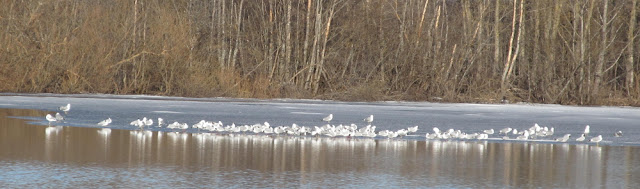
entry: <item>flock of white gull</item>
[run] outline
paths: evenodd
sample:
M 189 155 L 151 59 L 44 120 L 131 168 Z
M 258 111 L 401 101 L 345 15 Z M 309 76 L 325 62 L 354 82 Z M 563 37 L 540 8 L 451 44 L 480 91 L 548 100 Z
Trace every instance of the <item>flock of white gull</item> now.
M 189 124 L 185 123 L 174 122 L 166 125 L 167 129 L 178 131 L 185 131 L 190 128 L 196 129 L 199 131 L 206 131 L 220 133 L 246 133 L 299 136 L 303 135 L 335 137 L 367 137 L 372 138 L 376 137 L 399 138 L 406 136 L 416 136 L 418 135 L 410 135 L 418 131 L 418 126 L 409 127 L 405 129 L 401 129 L 394 131 L 388 130 L 376 131 L 376 126 L 371 126 L 374 119 L 373 114 L 363 119 L 367 126 L 359 128 L 356 124 L 344 125 L 334 125 L 330 124 L 333 119 L 333 114 L 330 114 L 321 120 L 328 123 L 321 126 L 299 126 L 294 123 L 290 126 L 280 126 L 272 127 L 267 121 L 262 124 L 244 125 L 237 126 L 233 124 L 225 126 L 222 122 L 212 122 L 203 120 L 190 126 Z M 518 140 L 525 141 L 553 137 L 555 130 L 553 127 L 549 128 L 540 126 L 536 123 L 531 127 L 520 131 L 509 127 L 498 130 L 498 138 L 494 137 L 490 139 L 503 140 Z M 433 133 L 426 133 L 426 139 L 435 140 L 488 140 L 490 135 L 496 134 L 494 129 L 483 130 L 483 132 L 469 133 L 462 132 L 461 130 L 450 129 L 443 131 L 436 127 L 433 127 Z M 162 118 L 157 118 L 156 124 L 154 124 L 154 119 L 144 118 L 135 120 L 130 123 L 131 126 L 139 127 L 142 131 L 146 127 L 157 127 L 162 128 L 166 124 Z M 48 114 L 45 117 L 49 123 L 64 121 L 64 118 L 59 112 L 54 115 Z M 587 125 L 580 137 L 576 138 L 575 141 L 580 142 L 585 141 L 590 132 L 590 126 Z M 571 139 L 571 134 L 565 134 L 564 136 L 546 141 L 567 142 Z M 112 119 L 108 118 L 97 123 L 97 126 L 105 127 L 112 123 Z M 603 140 L 602 135 L 598 135 L 590 138 L 589 142 L 598 143 Z M 57 108 L 66 114 L 71 108 L 71 104 Z M 618 131 L 614 133 L 614 137 L 622 137 L 622 132 Z

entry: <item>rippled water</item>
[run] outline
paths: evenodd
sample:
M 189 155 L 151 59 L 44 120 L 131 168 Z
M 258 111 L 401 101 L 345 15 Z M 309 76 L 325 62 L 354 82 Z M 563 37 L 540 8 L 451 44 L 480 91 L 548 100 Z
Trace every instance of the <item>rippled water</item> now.
M 89 128 L 81 127 L 29 125 L 24 121 L 13 117 L 41 117 L 45 112 L 32 110 L 0 109 L 0 186 L 20 188 L 25 187 L 125 187 L 129 188 L 157 186 L 166 187 L 268 187 L 343 188 L 364 187 L 385 188 L 389 187 L 410 188 L 434 187 L 477 188 L 528 187 L 559 188 L 632 188 L 640 185 L 640 147 L 575 144 L 523 143 L 510 143 L 479 141 L 441 141 L 338 138 L 326 138 L 255 135 L 222 135 L 203 133 L 186 133 Z

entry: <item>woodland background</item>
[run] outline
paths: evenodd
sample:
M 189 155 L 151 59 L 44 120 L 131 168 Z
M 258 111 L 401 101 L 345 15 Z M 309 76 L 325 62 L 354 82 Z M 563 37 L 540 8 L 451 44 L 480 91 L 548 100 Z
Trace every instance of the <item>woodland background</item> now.
M 199 97 L 310 98 L 365 101 L 386 100 L 469 102 L 499 102 L 504 98 L 514 102 L 524 102 L 593 105 L 639 105 L 640 89 L 638 58 L 637 0 L 534 0 L 273 0 L 145 0 L 111 1 L 48 0 L 34 1 L 0 0 L 0 92 L 43 93 L 88 93 L 143 94 Z

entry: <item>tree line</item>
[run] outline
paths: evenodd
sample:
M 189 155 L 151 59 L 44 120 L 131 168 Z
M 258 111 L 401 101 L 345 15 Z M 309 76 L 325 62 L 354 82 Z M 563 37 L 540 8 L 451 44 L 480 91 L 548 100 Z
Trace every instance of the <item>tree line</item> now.
M 353 1 L 345 0 L 185 0 L 133 0 L 123 1 L 3 1 L 0 11 L 0 91 L 36 93 L 92 93 L 141 94 L 208 97 L 218 96 L 264 98 L 313 98 L 347 100 L 439 100 L 455 102 L 498 102 L 502 99 L 539 103 L 637 105 L 640 94 L 637 72 L 637 0 L 618 1 L 600 0 L 550 0 L 536 1 L 514 0 L 378 0 Z

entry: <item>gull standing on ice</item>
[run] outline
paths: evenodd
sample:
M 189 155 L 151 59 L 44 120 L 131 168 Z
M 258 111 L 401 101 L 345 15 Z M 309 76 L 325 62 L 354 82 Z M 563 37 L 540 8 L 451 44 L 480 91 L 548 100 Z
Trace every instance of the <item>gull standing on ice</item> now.
M 366 123 L 371 124 L 372 123 L 374 118 L 373 115 L 370 115 L 370 116 L 364 119 L 363 121 L 368 122 Z
M 567 142 L 570 138 L 571 134 L 565 134 L 563 137 L 559 138 L 558 138 L 554 141 L 561 142 Z
M 588 135 L 590 132 L 590 126 L 588 125 L 586 125 L 584 132 L 585 136 L 589 136 Z
M 494 129 L 491 129 L 487 130 L 482 131 L 487 134 L 494 134 Z
M 60 106 L 58 109 L 64 112 L 65 114 L 69 111 L 70 111 L 71 106 L 72 105 L 68 104 L 65 106 Z
M 153 119 L 148 119 L 145 117 L 144 116 L 143 121 L 146 126 L 150 126 L 153 125 Z
M 418 131 L 418 126 L 415 126 L 407 128 L 408 133 L 414 133 Z
M 49 120 L 49 123 L 54 122 L 55 122 L 58 120 L 50 114 L 47 114 L 45 117 L 48 122 Z
M 158 127 L 161 127 L 163 124 L 163 119 L 161 118 L 156 119 L 158 120 Z
M 433 127 L 433 130 L 435 134 L 440 135 L 441 134 L 441 130 L 439 128 L 435 127 Z
M 526 140 L 528 139 L 530 135 L 529 130 L 525 130 L 523 133 L 523 135 L 517 137 L 518 140 Z
M 578 138 L 575 140 L 581 142 L 585 140 L 585 134 L 583 134 Z
M 112 122 L 111 118 L 109 118 L 107 119 L 102 121 L 98 123 L 97 124 L 97 125 L 102 126 L 107 126 Z
M 329 114 L 328 116 L 323 118 L 322 120 L 327 122 L 330 123 L 330 122 L 333 118 L 333 114 Z
M 622 131 L 616 131 L 618 132 L 614 133 L 614 136 L 617 137 L 622 137 Z
M 602 141 L 602 135 L 598 135 L 597 137 L 594 137 L 590 139 L 591 142 L 600 143 L 598 142 Z
M 145 122 L 139 119 L 135 120 L 130 123 L 130 125 L 139 127 L 142 130 L 145 124 Z
M 64 119 L 64 118 L 60 113 L 56 113 L 55 118 L 57 121 L 63 121 Z
M 513 128 L 508 127 L 507 128 L 501 129 L 499 132 L 499 134 L 505 134 L 506 137 L 510 131 L 511 133 L 512 129 Z

